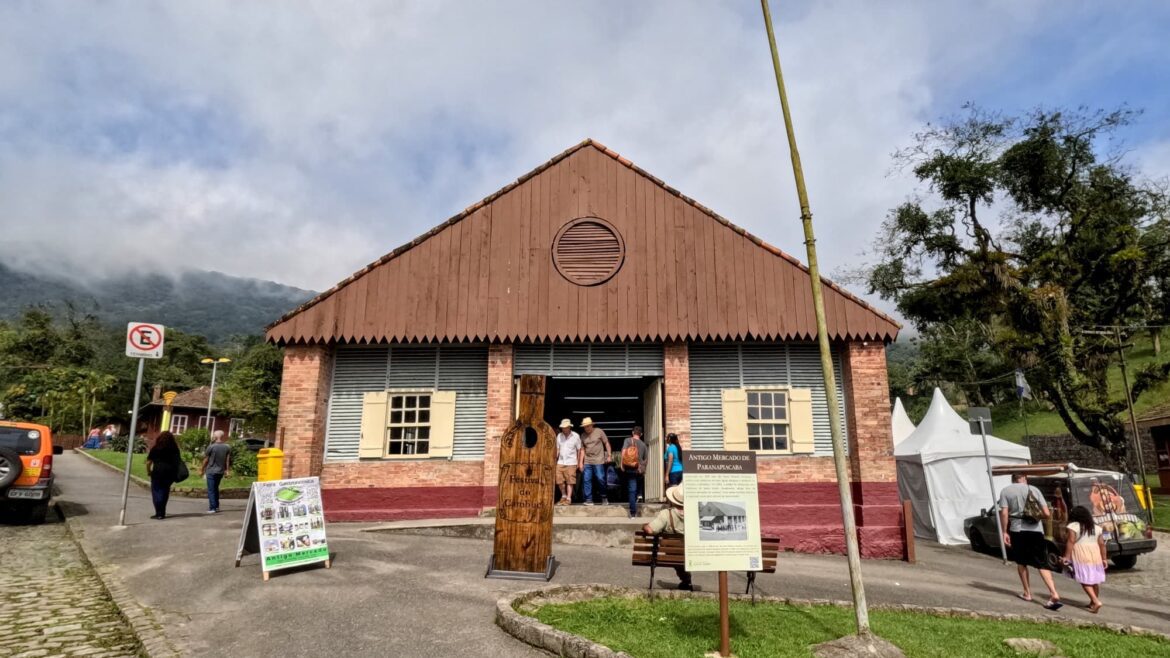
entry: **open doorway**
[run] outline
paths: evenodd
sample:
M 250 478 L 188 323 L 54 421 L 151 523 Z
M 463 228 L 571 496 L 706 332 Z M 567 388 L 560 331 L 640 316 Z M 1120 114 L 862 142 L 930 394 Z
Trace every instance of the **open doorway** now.
M 615 458 L 620 461 L 620 450 L 625 439 L 629 437 L 635 426 L 642 426 L 648 447 L 647 468 L 642 489 L 645 500 L 656 501 L 662 498 L 661 468 L 662 442 L 661 377 L 566 377 L 550 376 L 547 381 L 545 408 L 545 420 L 555 429 L 565 417 L 572 422 L 574 431 L 580 432 L 581 419 L 591 417 L 595 425 L 606 433 Z M 608 483 L 616 486 L 607 487 L 608 499 L 612 502 L 626 502 L 626 488 L 618 463 L 618 480 Z M 574 489 L 573 503 L 583 502 L 581 481 Z

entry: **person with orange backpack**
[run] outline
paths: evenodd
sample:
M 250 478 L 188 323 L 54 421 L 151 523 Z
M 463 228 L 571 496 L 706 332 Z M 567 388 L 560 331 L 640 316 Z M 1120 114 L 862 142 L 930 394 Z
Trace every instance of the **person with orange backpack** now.
M 641 426 L 635 426 L 632 431 L 632 435 L 624 441 L 621 452 L 621 467 L 627 483 L 627 492 L 630 518 L 635 518 L 637 514 L 637 504 L 642 486 L 641 481 L 646 468 L 648 449 L 647 445 L 642 438 L 643 432 Z

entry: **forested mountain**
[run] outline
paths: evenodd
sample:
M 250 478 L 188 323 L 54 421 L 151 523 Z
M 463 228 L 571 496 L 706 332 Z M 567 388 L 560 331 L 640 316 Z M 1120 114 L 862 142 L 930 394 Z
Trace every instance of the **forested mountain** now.
M 313 292 L 268 281 L 236 277 L 216 272 L 193 271 L 171 274 L 135 274 L 85 281 L 18 271 L 0 262 L 0 319 L 16 318 L 29 306 L 40 305 L 60 316 L 71 303 L 78 315 L 92 314 L 104 323 L 117 326 L 130 321 L 154 322 L 204 336 L 214 344 L 236 335 L 254 335 L 286 312 L 313 296 Z

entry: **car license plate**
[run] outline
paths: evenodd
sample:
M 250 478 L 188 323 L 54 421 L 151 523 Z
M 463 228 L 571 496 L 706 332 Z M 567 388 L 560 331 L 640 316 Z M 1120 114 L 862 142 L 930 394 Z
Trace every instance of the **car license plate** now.
M 7 496 L 11 499 L 34 499 L 38 500 L 42 498 L 44 494 L 44 492 L 40 490 L 16 489 L 10 489 Z

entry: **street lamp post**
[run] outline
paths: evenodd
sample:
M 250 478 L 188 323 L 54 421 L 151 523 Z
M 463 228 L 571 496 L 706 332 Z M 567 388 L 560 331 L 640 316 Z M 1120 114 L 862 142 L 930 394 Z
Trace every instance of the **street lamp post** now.
M 219 364 L 223 364 L 230 363 L 231 359 L 226 357 L 221 357 L 217 358 L 202 358 L 201 363 L 205 365 L 210 364 L 213 368 L 212 373 L 206 417 L 207 421 L 207 428 L 210 436 L 213 431 L 212 409 L 215 390 L 217 368 Z

